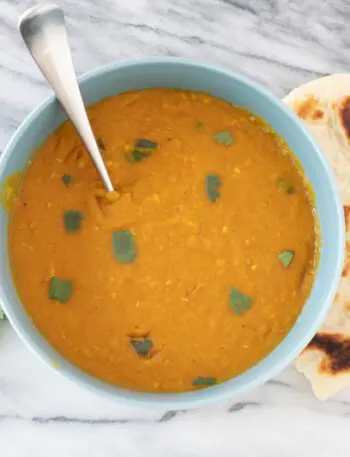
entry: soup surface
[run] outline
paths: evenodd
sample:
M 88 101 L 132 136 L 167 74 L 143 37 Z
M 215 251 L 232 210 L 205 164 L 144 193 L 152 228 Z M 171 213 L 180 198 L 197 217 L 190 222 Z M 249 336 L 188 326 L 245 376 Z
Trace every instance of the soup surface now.
M 60 353 L 73 363 L 100 379 L 132 389 L 144 391 L 186 391 L 222 382 L 248 369 L 275 348 L 290 330 L 311 290 L 317 261 L 317 226 L 308 186 L 299 167 L 283 141 L 260 119 L 242 109 L 203 93 L 165 89 L 150 89 L 111 97 L 91 107 L 88 114 L 117 192 L 107 194 L 72 125 L 66 121 L 37 151 L 24 177 L 10 225 L 10 248 L 13 273 L 20 297 L 35 326 Z

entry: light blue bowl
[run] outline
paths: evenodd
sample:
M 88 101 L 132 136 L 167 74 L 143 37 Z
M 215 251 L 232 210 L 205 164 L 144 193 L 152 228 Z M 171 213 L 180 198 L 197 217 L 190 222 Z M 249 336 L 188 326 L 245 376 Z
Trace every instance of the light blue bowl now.
M 278 373 L 296 358 L 319 328 L 334 297 L 343 264 L 344 242 L 344 227 L 343 208 L 339 198 L 334 178 L 325 159 L 317 146 L 295 114 L 265 90 L 246 78 L 225 70 L 178 59 L 158 58 L 110 65 L 87 74 L 80 79 L 82 93 L 87 106 L 116 93 L 152 87 L 180 88 L 207 92 L 247 109 L 264 118 L 287 142 L 301 163 L 316 195 L 316 204 L 321 231 L 322 242 L 318 272 L 310 297 L 292 330 L 276 349 L 255 366 L 237 377 L 219 385 L 199 391 L 177 394 L 155 394 L 136 392 L 116 387 L 93 378 L 60 356 L 38 332 L 25 312 L 19 299 L 11 277 L 8 254 L 8 215 L 0 209 L 0 300 L 11 323 L 19 335 L 32 351 L 64 376 L 93 391 L 107 395 L 117 400 L 136 405 L 158 406 L 163 408 L 180 409 L 196 407 L 226 399 L 258 386 Z M 10 174 L 25 167 L 34 150 L 65 120 L 65 114 L 56 100 L 51 96 L 29 115 L 15 134 L 0 159 L 0 183 Z

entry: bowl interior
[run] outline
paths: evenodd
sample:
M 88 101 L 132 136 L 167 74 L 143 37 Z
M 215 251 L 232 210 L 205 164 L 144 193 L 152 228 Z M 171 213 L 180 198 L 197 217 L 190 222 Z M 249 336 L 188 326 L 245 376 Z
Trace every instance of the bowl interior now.
M 294 154 L 300 161 L 316 195 L 316 205 L 321 231 L 321 249 L 318 273 L 310 296 L 292 330 L 276 349 L 251 369 L 225 383 L 200 391 L 175 394 L 155 394 L 134 392 L 104 383 L 83 372 L 60 356 L 37 331 L 22 307 L 12 281 L 9 266 L 7 242 L 8 216 L 0 207 L 0 300 L 11 322 L 20 336 L 34 352 L 67 377 L 90 388 L 112 395 L 117 399 L 138 404 L 157 404 L 162 407 L 179 408 L 194 407 L 240 393 L 265 381 L 276 374 L 292 361 L 312 337 L 320 325 L 335 293 L 343 262 L 344 233 L 343 212 L 333 177 L 323 156 L 294 113 L 266 91 L 245 78 L 226 71 L 177 59 L 152 59 L 143 61 L 115 64 L 92 72 L 80 79 L 84 101 L 88 105 L 117 93 L 151 87 L 168 87 L 204 91 L 247 109 L 262 117 L 286 140 Z M 54 98 L 50 97 L 37 108 L 24 122 L 11 140 L 0 161 L 0 182 L 10 174 L 24 168 L 33 152 L 66 118 L 62 109 Z

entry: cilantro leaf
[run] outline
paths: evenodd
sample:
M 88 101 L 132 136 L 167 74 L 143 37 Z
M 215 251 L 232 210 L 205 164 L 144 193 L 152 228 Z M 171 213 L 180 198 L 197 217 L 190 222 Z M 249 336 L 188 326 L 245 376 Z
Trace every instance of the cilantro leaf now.
M 135 162 L 139 162 L 150 156 L 154 154 L 158 146 L 156 142 L 143 138 L 141 138 L 136 142 L 134 147 L 130 150 L 124 150 L 124 156 L 128 162 L 132 163 Z
M 212 377 L 207 377 L 199 376 L 192 381 L 192 385 L 195 386 L 212 386 L 216 384 L 217 384 L 217 382 L 216 378 Z
M 96 141 L 99 148 L 99 149 L 103 150 L 107 150 L 106 149 L 105 145 L 102 139 L 101 138 L 97 138 Z
M 76 232 L 80 230 L 82 221 L 83 219 L 83 214 L 79 211 L 71 210 L 69 210 L 64 213 L 64 225 L 66 229 L 67 232 L 70 233 Z
M 220 188 L 222 185 L 221 177 L 219 175 L 215 174 L 209 174 L 206 176 L 205 187 L 209 199 L 213 204 L 220 196 Z
M 73 179 L 72 176 L 68 175 L 63 175 L 62 178 L 62 180 L 66 187 L 69 187 L 72 183 Z
M 278 253 L 278 258 L 282 265 L 287 269 L 292 262 L 294 258 L 295 254 L 295 252 L 291 250 L 285 250 L 287 251 L 282 251 L 279 255 Z
M 128 230 L 118 230 L 112 232 L 112 239 L 114 255 L 117 260 L 122 263 L 132 263 L 136 259 L 137 251 L 136 245 L 132 233 Z
M 233 139 L 229 131 L 225 130 L 223 130 L 213 135 L 213 137 L 216 142 L 216 143 L 221 144 L 227 146 L 231 146 L 233 143 Z
M 147 357 L 153 347 L 153 342 L 149 339 L 131 339 L 130 342 L 137 353 L 139 355 L 143 357 Z
M 238 290 L 232 287 L 231 290 L 230 294 L 229 301 L 230 306 L 235 314 L 239 316 L 250 309 L 254 301 L 252 298 L 239 292 Z
M 49 285 L 49 298 L 52 300 L 56 300 L 64 304 L 68 302 L 72 295 L 73 291 L 73 282 L 70 280 L 63 280 L 57 277 L 51 277 Z

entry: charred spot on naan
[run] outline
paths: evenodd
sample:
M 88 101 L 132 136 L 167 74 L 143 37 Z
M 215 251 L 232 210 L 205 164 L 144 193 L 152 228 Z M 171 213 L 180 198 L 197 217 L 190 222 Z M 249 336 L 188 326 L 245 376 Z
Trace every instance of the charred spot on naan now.
M 320 121 L 324 121 L 326 116 L 326 112 L 322 109 L 320 101 L 316 98 L 312 96 L 308 96 L 308 97 L 298 104 L 294 109 L 300 118 L 304 120 Z
M 305 350 L 314 349 L 322 351 L 327 357 L 322 363 L 320 367 L 320 371 L 329 373 L 333 375 L 350 370 L 350 339 L 337 334 L 317 333 Z
M 343 278 L 348 276 L 350 271 L 350 267 L 347 256 L 345 261 L 343 270 L 341 275 Z M 347 250 L 350 249 L 350 246 L 348 242 L 346 246 Z
M 318 108 L 313 112 L 312 119 L 315 120 L 319 120 L 323 119 L 324 116 L 324 112 L 319 108 Z
M 318 103 L 318 99 L 312 96 L 309 96 L 309 97 L 302 101 L 298 107 L 297 106 L 296 112 L 299 117 L 303 119 L 306 119 L 314 116 L 314 112 L 316 111 L 320 111 L 319 109 L 315 109 Z M 323 116 L 323 112 L 322 114 L 321 118 Z
M 345 226 L 347 230 L 350 229 L 350 207 L 348 206 L 344 206 L 344 214 L 345 222 Z
M 343 100 L 343 101 L 340 107 L 340 111 L 339 112 L 341 121 L 345 131 L 347 139 L 350 140 L 350 95 Z

